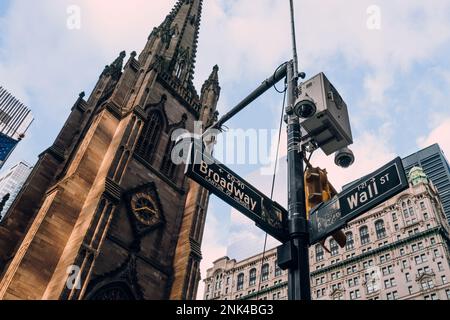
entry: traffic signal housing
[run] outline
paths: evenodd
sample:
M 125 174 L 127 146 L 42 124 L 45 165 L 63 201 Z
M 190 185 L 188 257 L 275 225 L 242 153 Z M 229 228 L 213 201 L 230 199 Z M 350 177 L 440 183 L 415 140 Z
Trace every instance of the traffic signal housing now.
M 326 169 L 322 169 L 318 168 L 308 167 L 306 171 L 304 176 L 305 186 L 305 194 L 307 217 L 308 221 L 310 218 L 310 212 L 317 206 L 332 199 L 333 197 L 337 195 L 337 191 L 331 184 L 328 180 L 327 172 Z M 341 248 L 345 247 L 346 243 L 346 235 L 341 231 L 339 231 L 332 235 Z M 327 251 L 329 251 L 326 247 Z

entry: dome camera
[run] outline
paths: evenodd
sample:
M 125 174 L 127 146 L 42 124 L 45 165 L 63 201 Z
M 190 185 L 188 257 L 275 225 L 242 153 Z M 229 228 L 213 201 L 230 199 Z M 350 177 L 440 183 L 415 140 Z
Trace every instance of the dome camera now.
M 354 163 L 355 159 L 354 153 L 347 147 L 345 147 L 336 152 L 335 157 L 335 164 L 340 167 L 344 168 L 348 168 L 349 167 Z
M 311 118 L 316 113 L 317 109 L 316 105 L 310 97 L 306 96 L 298 98 L 295 104 L 294 110 L 297 116 L 304 119 Z

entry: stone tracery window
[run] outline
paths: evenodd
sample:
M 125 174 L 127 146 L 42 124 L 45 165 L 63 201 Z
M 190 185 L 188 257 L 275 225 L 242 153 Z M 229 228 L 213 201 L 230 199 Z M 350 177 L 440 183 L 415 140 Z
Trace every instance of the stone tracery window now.
M 117 300 L 129 301 L 136 300 L 128 286 L 126 284 L 118 283 L 110 284 L 105 286 L 101 288 L 90 297 L 89 300 L 100 301 L 104 300 L 108 300 L 119 301 Z
M 148 162 L 152 162 L 154 154 L 156 153 L 157 147 L 160 139 L 161 133 L 163 126 L 162 118 L 159 112 L 155 111 L 149 114 L 137 144 L 136 151 L 138 155 Z

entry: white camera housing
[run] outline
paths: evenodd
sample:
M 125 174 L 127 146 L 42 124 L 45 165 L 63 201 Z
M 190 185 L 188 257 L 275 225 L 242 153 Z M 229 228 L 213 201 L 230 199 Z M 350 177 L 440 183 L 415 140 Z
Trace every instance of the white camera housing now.
M 306 119 L 300 119 L 302 127 L 307 133 L 310 138 L 323 150 L 326 155 L 330 155 L 335 152 L 352 144 L 353 140 L 347 106 L 337 91 L 322 72 L 300 85 L 300 92 L 298 100 L 306 99 L 311 100 L 315 103 L 317 110 L 315 114 L 311 117 Z

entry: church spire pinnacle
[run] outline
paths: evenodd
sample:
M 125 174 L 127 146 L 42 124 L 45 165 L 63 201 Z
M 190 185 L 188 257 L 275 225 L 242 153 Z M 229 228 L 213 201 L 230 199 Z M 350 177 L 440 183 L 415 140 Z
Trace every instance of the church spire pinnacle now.
M 146 49 L 145 59 L 149 54 L 153 55 L 158 65 L 162 67 L 163 71 L 170 74 L 178 79 L 186 89 L 193 88 L 193 81 L 201 16 L 203 0 L 178 0 L 173 9 L 160 26 L 152 31 Z

